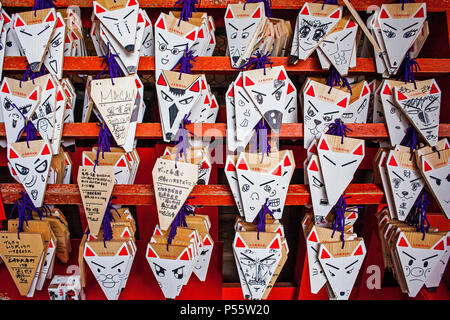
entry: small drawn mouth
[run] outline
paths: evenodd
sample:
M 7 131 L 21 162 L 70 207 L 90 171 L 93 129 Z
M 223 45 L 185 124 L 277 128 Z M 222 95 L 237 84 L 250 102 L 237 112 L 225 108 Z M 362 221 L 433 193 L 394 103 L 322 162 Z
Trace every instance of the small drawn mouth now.
M 197 270 L 201 270 L 202 269 L 201 265 L 200 267 L 195 266 L 194 268 Z
M 116 284 L 118 282 L 110 281 L 103 281 L 102 284 L 105 288 L 113 288 Z
M 270 201 L 270 205 L 268 206 L 272 207 L 275 207 L 280 206 L 280 198 L 276 198 L 278 199 L 274 199 Z
M 161 61 L 162 64 L 166 65 L 169 61 L 169 59 L 162 58 Z

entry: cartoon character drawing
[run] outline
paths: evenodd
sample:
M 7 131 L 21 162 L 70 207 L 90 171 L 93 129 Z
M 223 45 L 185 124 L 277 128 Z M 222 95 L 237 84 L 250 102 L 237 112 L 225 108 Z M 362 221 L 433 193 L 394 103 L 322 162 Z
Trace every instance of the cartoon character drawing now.
M 409 166 L 403 168 L 399 158 L 400 154 L 399 152 L 390 151 L 386 165 L 389 179 L 391 183 L 394 202 L 397 212 L 398 219 L 403 222 L 424 186 L 425 182 L 420 172 L 413 161 L 408 161 L 412 165 L 404 164 Z
M 187 116 L 201 95 L 201 90 L 200 81 L 201 77 L 193 75 L 187 75 L 183 77 L 182 82 L 178 79 L 178 75 L 173 76 L 176 72 L 162 70 L 157 79 L 156 87 L 158 95 L 158 101 L 162 125 L 164 132 L 164 141 L 170 141 L 175 139 L 177 133 L 181 122 L 186 115 Z
M 56 24 L 56 10 L 53 8 L 41 12 L 49 12 L 38 21 L 34 18 L 35 12 L 33 11 L 29 11 L 15 15 L 14 29 L 29 63 L 30 69 L 34 72 L 39 71 L 43 58 L 46 52 L 47 46 Z M 30 21 L 28 25 L 26 21 Z
M 323 269 L 335 299 L 340 300 L 348 300 L 359 272 L 366 253 L 366 250 L 363 239 L 359 240 L 346 241 L 346 245 L 348 246 L 352 245 L 353 250 L 350 254 L 336 255 L 338 254 L 333 255 L 328 249 L 326 244 L 321 244 L 319 251 L 319 260 Z
M 98 254 L 95 249 L 98 245 L 102 245 L 102 241 L 99 242 L 94 240 L 94 242 L 98 242 L 94 245 L 91 241 L 85 242 L 84 254 L 84 258 L 108 300 L 117 300 L 120 294 L 122 287 L 122 282 L 126 276 L 126 272 L 129 271 L 128 264 L 130 263 L 132 256 L 125 241 L 120 246 L 114 255 L 108 255 Z
M 444 239 L 445 241 L 445 235 L 433 235 L 431 239 L 432 243 L 432 247 L 428 249 L 418 247 L 416 243 L 411 243 L 406 234 L 401 232 L 396 242 L 396 248 L 402 270 L 408 289 L 408 295 L 414 298 L 421 289 L 432 272 L 433 268 L 439 263 L 439 261 L 444 254 L 445 248 Z
M 419 34 L 426 19 L 426 3 L 416 4 L 409 5 L 399 14 L 396 13 L 397 5 L 389 5 L 383 4 L 378 16 L 379 24 L 384 44 L 386 48 L 388 58 L 391 66 L 396 68 L 400 65 L 403 58 L 414 42 Z
M 233 68 L 239 68 L 238 61 L 246 62 L 241 57 L 246 51 L 257 29 L 262 18 L 263 7 L 259 4 L 254 4 L 246 5 L 246 10 L 242 10 L 243 4 L 237 5 L 229 5 L 225 14 L 225 25 L 228 43 L 228 47 L 230 56 L 231 64 Z
M 135 41 L 136 35 L 139 6 L 138 2 L 135 0 L 129 0 L 128 3 L 121 8 L 113 9 L 102 6 L 99 2 L 95 1 L 93 3 L 95 15 L 101 22 L 114 36 L 123 48 L 128 52 L 133 52 L 135 48 Z

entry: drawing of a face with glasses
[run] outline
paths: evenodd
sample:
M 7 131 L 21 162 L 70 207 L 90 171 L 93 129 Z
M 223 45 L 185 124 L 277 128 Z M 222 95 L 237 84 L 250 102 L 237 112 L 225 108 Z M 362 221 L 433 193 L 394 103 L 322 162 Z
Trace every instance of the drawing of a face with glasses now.
M 157 41 L 158 45 L 157 46 L 158 50 L 160 51 L 162 56 L 161 60 L 160 60 L 163 65 L 166 65 L 171 61 L 177 62 L 179 59 L 184 53 L 186 49 L 187 45 L 187 43 L 180 44 L 171 46 L 169 46 L 169 43 L 164 38 L 161 34 L 158 34 L 159 38 Z M 172 55 L 172 56 L 177 59 L 170 59 L 170 55 Z

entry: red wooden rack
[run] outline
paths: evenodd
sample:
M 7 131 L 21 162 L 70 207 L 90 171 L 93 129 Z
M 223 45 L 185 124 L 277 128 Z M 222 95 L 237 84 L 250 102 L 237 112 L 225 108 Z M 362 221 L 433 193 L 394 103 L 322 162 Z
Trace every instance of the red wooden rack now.
M 163 152 L 165 145 L 156 143 L 155 147 L 137 148 L 142 159 L 135 185 L 115 185 L 113 195 L 117 196 L 116 204 L 136 205 L 139 232 L 138 251 L 126 288 L 119 299 L 164 299 L 144 257 L 145 247 L 157 222 L 157 217 L 151 171 L 156 160 Z M 189 283 L 182 291 L 179 299 L 242 299 L 242 292 L 239 283 L 224 283 L 222 278 L 223 260 L 223 243 L 219 241 L 219 215 L 218 206 L 235 206 L 229 186 L 218 184 L 218 170 L 223 170 L 223 165 L 214 164 L 210 184 L 196 186 L 190 195 L 196 197 L 189 203 L 204 206 L 195 212 L 209 215 L 213 226 L 211 232 L 216 244 L 206 282 L 202 283 L 193 277 Z M 376 233 L 375 214 L 385 203 L 382 187 L 371 183 L 361 184 L 351 184 L 345 192 L 352 197 L 348 203 L 369 205 L 365 215 L 363 235 L 369 251 L 350 299 L 408 299 L 398 286 L 377 288 L 369 285 L 376 276 L 382 279 L 384 271 L 379 240 Z M 450 99 L 450 9 L 449 0 L 426 0 L 430 28 L 430 35 L 418 61 L 421 68 L 416 74 L 416 78 L 434 77 L 443 91 L 439 137 L 450 137 L 450 113 L 445 106 Z M 311 294 L 306 257 L 306 250 L 303 236 L 299 234 L 297 252 L 289 253 L 297 256 L 293 282 L 278 282 L 272 290 L 269 299 L 328 299 L 324 288 L 316 295 Z M 87 225 L 78 188 L 75 184 L 65 185 L 48 185 L 44 203 L 78 205 L 83 228 Z M 64 61 L 64 74 L 97 74 L 103 69 L 100 57 L 66 57 Z M 212 74 L 237 74 L 236 70 L 230 67 L 229 57 L 199 57 L 192 72 Z M 324 75 L 317 58 L 310 58 L 294 66 L 288 65 L 286 57 L 272 58 L 274 65 L 284 65 L 290 75 Z M 371 140 L 389 138 L 384 124 L 355 124 L 349 126 L 352 131 L 349 136 Z M 64 124 L 63 136 L 67 138 L 84 139 L 97 139 L 99 130 L 95 123 Z M 200 10 L 206 11 L 213 16 L 218 27 L 223 27 L 223 18 L 227 4 L 239 2 L 235 0 L 202 0 Z M 287 16 L 295 18 L 305 0 L 271 0 L 275 16 Z M 308 186 L 303 185 L 290 185 L 286 202 L 286 206 L 302 206 L 311 202 Z M 140 6 L 146 9 L 153 21 L 163 11 L 174 8 L 176 0 L 139 0 Z M 225 139 L 226 123 L 190 125 L 197 135 Z M 0 264 L 0 296 L 16 299 L 22 299 L 6 269 Z M 81 8 L 84 27 L 89 27 L 93 0 L 57 0 L 56 7 L 77 6 Z M 136 139 L 163 140 L 160 123 L 144 123 L 137 126 Z M 450 299 L 450 277 L 448 268 L 441 285 L 435 292 L 421 291 L 416 299 Z M 284 124 L 278 136 L 281 140 L 292 141 L 303 139 L 303 124 Z M 370 58 L 358 58 L 356 68 L 350 70 L 350 74 L 377 77 L 374 60 Z M 19 196 L 22 186 L 15 183 L 0 184 L 1 201 L 5 204 L 12 204 Z M 26 65 L 25 57 L 5 57 L 3 71 L 5 75 L 23 73 Z M 77 265 L 79 239 L 72 239 L 73 249 L 70 262 L 66 265 L 57 262 L 54 274 L 74 273 L 72 265 Z M 33 6 L 34 0 L 2 0 L 3 7 L 10 13 L 27 10 Z M 89 270 L 87 282 L 86 293 L 88 299 L 105 299 Z M 450 223 L 442 213 L 429 214 L 430 223 L 442 230 L 450 230 Z M 138 69 L 138 74 L 153 74 L 155 65 L 153 57 L 142 57 Z M 301 141 L 288 147 L 294 151 L 297 166 L 300 170 L 306 154 Z M 360 0 L 353 4 L 362 15 L 373 5 L 381 6 L 382 0 Z M 75 182 L 82 151 L 90 148 L 77 147 L 71 154 L 74 169 L 72 175 Z M 365 158 L 359 170 L 372 170 L 372 159 L 377 150 L 367 147 Z M 43 292 L 36 292 L 34 299 L 49 299 L 45 286 Z M 4 148 L 0 152 L 0 166 L 6 166 L 7 161 Z M 225 108 L 221 107 L 218 119 L 225 120 Z M 5 137 L 4 125 L 0 124 L 0 139 Z M 297 232 L 302 233 L 299 220 Z M 155 103 L 149 108 L 157 108 Z

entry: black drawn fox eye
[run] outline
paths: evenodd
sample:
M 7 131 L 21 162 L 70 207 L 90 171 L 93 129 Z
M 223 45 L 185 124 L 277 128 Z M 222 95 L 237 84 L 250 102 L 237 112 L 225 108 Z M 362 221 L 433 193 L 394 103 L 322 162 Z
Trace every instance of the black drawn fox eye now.
M 353 268 L 351 269 L 346 271 L 347 274 L 351 274 L 353 270 Z
M 62 43 L 60 38 L 55 39 L 51 44 L 53 45 L 51 46 L 55 48 L 57 47 Z
M 169 102 L 173 102 L 173 99 L 169 96 L 163 91 L 161 91 L 162 97 L 164 100 Z
M 174 275 L 175 278 L 178 279 L 182 279 L 183 277 L 183 270 L 184 266 L 177 268 L 173 270 L 172 271 Z
M 308 116 L 313 117 L 317 114 L 316 113 L 313 108 L 309 107 L 307 111 Z
M 325 31 L 321 29 L 316 29 L 314 33 L 313 38 L 314 41 L 318 41 L 325 35 Z
M 425 261 L 424 263 L 424 267 L 427 267 L 428 265 L 428 261 Z
M 167 45 L 164 43 L 159 43 L 159 50 L 161 51 L 165 51 L 167 49 Z
M 35 167 L 35 169 L 38 173 L 42 173 L 46 171 L 47 167 L 47 160 L 43 160 L 45 161 L 42 161 L 39 165 Z
M 306 26 L 304 26 L 300 29 L 299 36 L 302 38 L 306 38 L 308 35 L 310 31 L 310 27 Z
M 28 168 L 23 166 L 19 164 L 15 164 L 16 170 L 17 170 L 19 174 L 23 175 L 27 175 L 29 173 L 29 169 Z
M 231 34 L 231 39 L 236 39 L 237 35 L 237 32 L 235 32 Z
M 334 273 L 330 271 L 330 275 L 333 277 L 336 275 Z
M 158 265 L 159 264 L 154 263 L 155 269 L 156 274 L 160 277 L 164 277 L 165 275 L 165 273 L 166 269 Z
M 333 115 L 325 115 L 324 117 L 323 115 L 323 120 L 327 122 L 329 122 L 333 120 Z
M 413 259 L 409 260 L 408 264 L 410 267 L 413 263 L 413 260 L 411 260 Z
M 384 32 L 386 36 L 386 37 L 391 38 L 393 38 L 397 35 L 391 30 L 384 30 Z
M 408 38 L 412 37 L 416 34 L 417 30 L 418 29 L 413 29 L 415 30 L 410 30 L 404 33 L 403 38 Z
M 186 98 L 179 101 L 181 104 L 185 105 L 190 103 L 193 99 L 192 95 L 191 97 Z
M 241 36 L 243 38 L 241 39 L 245 39 L 249 36 L 249 32 L 243 32 Z
M 9 99 L 5 99 L 4 106 L 4 107 L 7 111 L 11 111 L 14 107 L 12 103 Z

